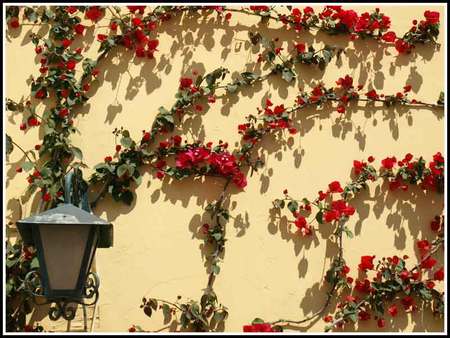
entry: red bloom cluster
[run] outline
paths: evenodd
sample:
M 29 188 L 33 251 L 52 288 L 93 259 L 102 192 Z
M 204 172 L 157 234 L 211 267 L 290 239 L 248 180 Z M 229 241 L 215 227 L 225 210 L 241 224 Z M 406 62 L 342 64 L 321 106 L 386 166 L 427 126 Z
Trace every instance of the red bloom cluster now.
M 211 151 L 209 143 L 208 146 L 198 146 L 190 148 L 176 154 L 176 167 L 180 169 L 192 169 L 201 167 L 204 165 L 209 164 L 211 172 L 218 174 L 225 177 L 232 177 L 233 183 L 240 188 L 244 188 L 247 184 L 245 176 L 240 170 L 234 155 L 225 150 L 215 151 Z
M 271 324 L 267 323 L 254 323 L 256 324 L 248 325 L 244 325 L 243 328 L 243 332 L 275 332 L 272 327 Z
M 353 10 L 346 10 L 342 9 L 342 6 L 325 6 L 324 10 L 318 15 L 321 20 L 333 21 L 337 29 L 341 29 L 350 33 L 363 34 L 373 34 L 375 30 L 382 32 L 390 28 L 391 22 L 390 18 L 379 12 L 372 13 L 365 12 L 360 15 Z
M 139 14 L 143 14 L 145 10 L 146 6 L 127 6 L 127 7 L 131 13 L 134 13 L 139 12 Z
M 269 6 L 250 6 L 250 9 L 253 11 L 258 12 L 263 11 L 267 11 L 269 10 Z
M 361 256 L 361 261 L 359 265 L 358 266 L 361 271 L 372 270 L 374 267 L 373 261 L 375 257 L 376 256 Z
M 100 20 L 104 14 L 104 10 L 102 9 L 98 6 L 90 6 L 85 13 L 86 18 L 90 19 L 92 22 L 96 22 Z

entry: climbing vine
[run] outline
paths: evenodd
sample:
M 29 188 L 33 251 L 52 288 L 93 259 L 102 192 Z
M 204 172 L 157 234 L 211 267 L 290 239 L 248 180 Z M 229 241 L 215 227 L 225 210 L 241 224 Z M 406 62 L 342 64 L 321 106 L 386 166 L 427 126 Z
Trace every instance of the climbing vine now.
M 220 303 L 213 287 L 225 250 L 226 224 L 231 215 L 225 206 L 231 184 L 243 190 L 247 184 L 246 175 L 255 173 L 265 164 L 257 153 L 264 135 L 276 133 L 283 137 L 285 130 L 290 134 L 298 133 L 294 123 L 304 107 L 333 107 L 342 116 L 359 102 L 416 108 L 443 109 L 444 97 L 441 92 L 436 103 L 419 101 L 408 96 L 412 88 L 408 83 L 396 93 L 384 94 L 364 88 L 364 84 L 354 84 L 351 76 L 347 75 L 337 79 L 336 86 L 330 87 L 319 81 L 309 93 L 301 90 L 292 106 L 276 105 L 268 98 L 263 107 L 248 115 L 236 129 L 242 137 L 239 147 L 231 150 L 227 142 L 205 143 L 201 140 L 188 141 L 178 134 L 167 136 L 184 123 L 184 117 L 197 114 L 204 109 L 202 103 L 214 104 L 220 90 L 226 95 L 235 95 L 240 89 L 279 76 L 291 85 L 299 75 L 296 70 L 296 64 L 308 65 L 323 70 L 332 60 L 346 54 L 345 49 L 327 45 L 320 48 L 300 42 L 302 31 L 317 30 L 331 35 L 346 34 L 351 40 L 371 39 L 386 47 L 392 46 L 401 54 L 409 54 L 419 44 L 426 44 L 434 48 L 439 34 L 439 12 L 425 11 L 423 20 L 413 20 L 411 29 L 403 35 L 390 31 L 391 20 L 378 9 L 371 12 L 360 13 L 337 6 L 327 6 L 317 14 L 310 6 L 302 9 L 287 6 L 288 14 L 278 13 L 276 7 L 254 6 L 239 8 L 220 6 L 159 6 L 148 11 L 146 6 L 127 6 L 127 10 L 114 6 L 78 6 L 26 7 L 8 6 L 6 12 L 9 29 L 13 30 L 25 25 L 49 25 L 48 35 L 31 34 L 31 39 L 39 59 L 39 77 L 31 76 L 30 95 L 18 102 L 10 98 L 6 100 L 7 110 L 22 113 L 25 118 L 19 128 L 24 131 L 35 126 L 44 130 L 44 139 L 31 150 L 25 150 L 7 134 L 7 154 L 18 148 L 27 158 L 15 171 L 26 172 L 30 195 L 40 189 L 42 208 L 51 207 L 64 200 L 64 177 L 70 170 L 86 168 L 82 151 L 71 143 L 70 136 L 78 131 L 74 124 L 77 112 L 89 100 L 91 87 L 99 78 L 102 61 L 119 45 L 133 52 L 137 59 L 157 57 L 159 42 L 157 28 L 181 13 L 215 16 L 219 23 L 231 21 L 233 12 L 260 17 L 262 25 L 272 20 L 298 33 L 299 39 L 287 52 L 280 47 L 278 39 L 271 40 L 256 31 L 247 34 L 252 45 L 261 45 L 262 51 L 254 58 L 268 67 L 266 73 L 243 72 L 231 80 L 228 69 L 220 67 L 206 74 L 181 78 L 172 108 L 160 107 L 149 130 L 142 130 L 142 136 L 135 138 L 124 127 L 113 130 L 117 141 L 114 154 L 105 154 L 103 161 L 95 166 L 93 175 L 84 184 L 84 189 L 99 185 L 98 195 L 91 203 L 92 209 L 109 193 L 115 201 L 130 205 L 134 199 L 133 189 L 141 183 L 143 170 L 151 170 L 157 179 L 168 181 L 205 177 L 217 177 L 223 179 L 223 189 L 215 201 L 208 204 L 204 210 L 210 222 L 198 225 L 206 244 L 211 250 L 207 257 L 208 280 L 200 301 L 181 301 L 181 296 L 174 302 L 153 298 L 143 298 L 141 308 L 149 317 L 160 308 L 168 321 L 179 313 L 181 329 L 193 331 L 212 331 L 228 317 L 228 309 Z M 280 320 L 268 324 L 258 317 L 251 325 L 244 327 L 244 331 L 282 331 L 284 323 L 300 323 L 322 315 L 333 297 L 344 288 L 350 289 L 343 255 L 342 234 L 353 235 L 344 223 L 355 211 L 347 202 L 371 180 L 382 178 L 390 180 L 390 187 L 403 189 L 408 184 L 420 184 L 423 189 L 443 189 L 443 158 L 438 156 L 427 169 L 423 159 L 413 162 L 409 158 L 395 174 L 386 164 L 380 174 L 365 162 L 355 162 L 356 179 L 344 188 L 336 181 L 314 202 L 293 200 L 286 192 L 285 197 L 274 202 L 277 208 L 282 209 L 285 203 L 296 219 L 295 224 L 305 237 L 314 230 L 300 213 L 299 208 L 310 213 L 313 206 L 319 209 L 314 219 L 320 224 L 327 222 L 336 225 L 335 237 L 340 250 L 326 278 L 331 287 L 326 303 L 320 312 L 300 322 Z M 442 295 L 429 290 L 430 283 L 415 279 L 391 287 L 389 295 L 373 293 L 364 298 L 343 303 L 334 318 L 327 317 L 330 329 L 342 326 L 349 320 L 366 318 L 370 308 L 375 310 L 380 322 L 384 313 L 379 304 L 383 297 L 391 299 L 400 291 L 418 295 L 426 302 L 434 302 L 433 309 L 440 313 L 443 304 Z M 17 243 L 8 252 L 8 331 L 43 330 L 40 326 L 33 328 L 26 326 L 24 320 L 29 300 L 23 290 L 21 275 L 36 267 L 29 248 Z M 107 12 L 110 16 L 109 33 L 95 35 L 100 46 L 95 60 L 83 56 L 83 48 L 71 48 L 73 41 L 82 38 L 88 27 L 81 18 L 91 21 L 94 28 Z M 405 268 L 405 257 L 390 265 L 381 260 L 377 267 L 383 276 L 370 287 L 385 291 Z M 443 243 L 442 237 L 430 244 L 428 261 Z M 342 200 L 325 202 L 333 193 L 342 193 Z M 23 297 L 20 307 L 12 307 L 15 295 Z M 35 111 L 40 102 L 47 106 L 42 116 Z M 138 326 L 133 326 L 129 331 L 144 331 Z M 410 272 L 422 269 L 423 261 Z

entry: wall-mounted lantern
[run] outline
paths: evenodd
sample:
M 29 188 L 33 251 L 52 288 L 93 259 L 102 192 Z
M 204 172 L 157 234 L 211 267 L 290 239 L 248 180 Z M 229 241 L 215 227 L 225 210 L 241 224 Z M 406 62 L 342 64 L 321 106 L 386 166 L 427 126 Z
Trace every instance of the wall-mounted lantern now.
M 53 303 L 57 304 L 48 311 L 50 319 L 55 320 L 62 317 L 69 321 L 75 317 L 75 308 L 67 305 L 74 303 L 89 305 L 95 304 L 98 299 L 99 280 L 97 275 L 90 271 L 92 262 L 97 248 L 106 248 L 112 246 L 112 224 L 70 203 L 65 203 L 36 215 L 17 221 L 17 227 L 25 245 L 32 245 L 36 248 L 39 265 L 39 271 L 31 271 L 25 279 L 25 286 L 35 296 L 45 297 L 45 303 Z M 84 303 L 90 298 L 90 302 Z

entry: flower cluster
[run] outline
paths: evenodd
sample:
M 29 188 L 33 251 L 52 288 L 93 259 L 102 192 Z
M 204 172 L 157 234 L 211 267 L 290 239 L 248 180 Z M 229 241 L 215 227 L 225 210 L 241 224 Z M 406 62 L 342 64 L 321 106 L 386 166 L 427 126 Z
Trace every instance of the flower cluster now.
M 419 264 L 411 269 L 406 269 L 406 261 L 409 257 L 405 254 L 402 258 L 395 255 L 391 257 L 383 257 L 375 266 L 373 262 L 375 256 L 362 256 L 359 270 L 363 271 L 363 278 L 355 280 L 354 287 L 350 289 L 350 294 L 346 293 L 337 305 L 338 310 L 334 316 L 329 315 L 324 317 L 324 321 L 332 323 L 326 327 L 326 331 L 336 328 L 342 328 L 347 322 L 367 321 L 373 317 L 380 329 L 386 326 L 386 315 L 392 318 L 397 316 L 399 312 L 399 304 L 405 312 L 412 312 L 418 309 L 418 299 L 431 308 L 434 313 L 442 315 L 444 309 L 443 294 L 435 289 L 435 282 L 443 281 L 444 277 L 443 266 L 435 270 L 431 278 L 424 278 L 423 270 L 429 270 L 438 262 L 430 256 L 422 256 Z M 437 249 L 443 242 L 437 241 L 432 244 L 425 240 L 417 242 L 419 249 L 427 253 L 432 249 Z M 366 275 L 369 271 L 374 273 L 374 277 L 370 280 Z M 400 304 L 395 301 L 398 297 Z M 347 273 L 351 270 L 347 266 Z
M 441 153 L 437 151 L 427 169 L 425 160 L 421 157 L 413 161 L 413 155 L 408 153 L 400 162 L 394 157 L 388 157 L 381 160 L 381 165 L 378 172 L 372 164 L 375 160 L 373 156 L 369 156 L 367 161 L 353 160 L 353 172 L 355 176 L 352 182 L 343 187 L 340 182 L 334 181 L 329 184 L 326 191 L 320 190 L 317 197 L 312 202 L 305 198 L 300 201 L 296 200 L 289 196 L 287 190 L 284 191 L 284 197 L 273 202 L 275 208 L 283 209 L 285 204 L 295 219 L 293 222 L 303 235 L 311 235 L 313 227 L 311 225 L 315 220 L 319 224 L 341 221 L 345 222 L 351 216 L 355 213 L 355 209 L 347 202 L 352 198 L 362 189 L 367 187 L 367 183 L 382 178 L 387 179 L 391 192 L 398 189 L 407 190 L 409 185 L 416 185 L 425 190 L 437 191 L 442 193 L 444 188 L 444 159 Z M 442 220 L 438 218 L 431 223 L 432 229 L 437 232 L 442 228 L 441 224 Z M 317 209 L 313 219 L 309 221 L 305 218 L 311 216 L 312 206 Z M 352 236 L 351 230 L 345 228 L 346 235 Z M 394 166 L 400 166 L 395 171 Z M 364 261 L 361 266 L 366 266 Z M 365 262 L 369 261 L 368 257 Z
M 162 172 L 178 179 L 189 176 L 194 175 L 219 176 L 231 178 L 233 182 L 237 187 L 244 188 L 247 184 L 245 176 L 240 169 L 238 159 L 232 154 L 227 151 L 228 143 L 219 142 L 218 146 L 213 147 L 211 141 L 205 145 L 200 143 L 187 144 L 182 146 L 177 142 L 173 143 L 167 141 L 161 142 L 158 151 L 158 158 L 156 165 L 159 170 L 159 178 L 163 177 Z M 169 167 L 163 158 L 169 155 L 175 155 L 175 167 Z

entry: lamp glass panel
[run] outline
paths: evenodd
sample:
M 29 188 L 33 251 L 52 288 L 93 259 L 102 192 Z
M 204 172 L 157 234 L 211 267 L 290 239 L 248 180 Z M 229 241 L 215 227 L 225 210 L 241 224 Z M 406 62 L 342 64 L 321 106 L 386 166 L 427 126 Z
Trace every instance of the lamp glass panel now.
M 82 225 L 62 224 L 60 225 L 40 225 L 40 233 L 48 276 L 49 288 L 55 290 L 72 290 L 76 288 L 77 283 L 81 269 L 81 265 L 86 248 L 89 232 L 93 225 Z

